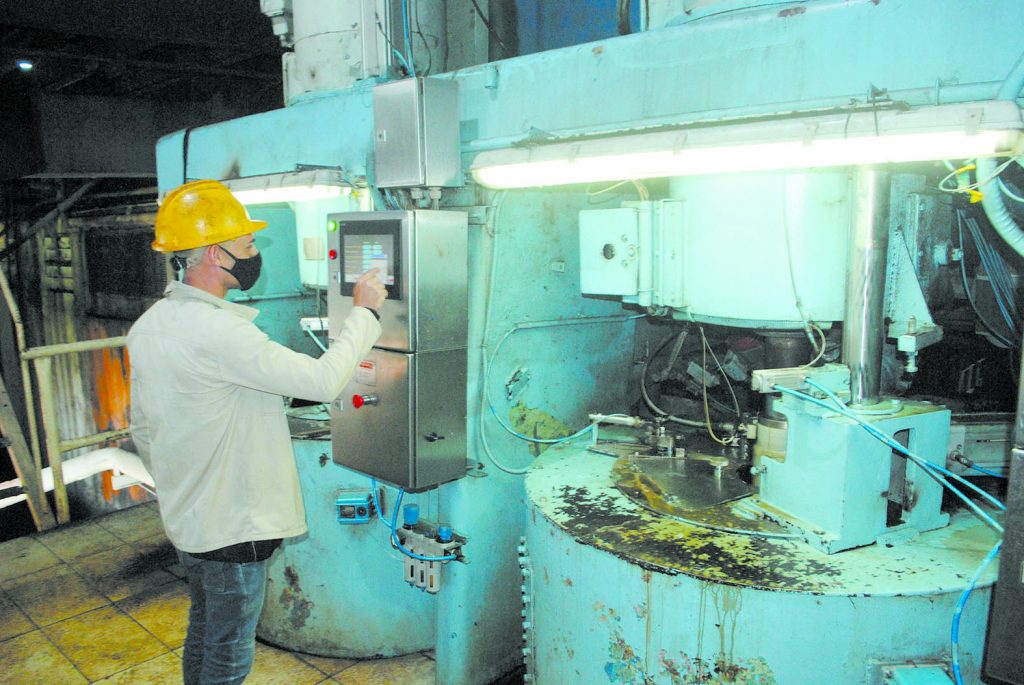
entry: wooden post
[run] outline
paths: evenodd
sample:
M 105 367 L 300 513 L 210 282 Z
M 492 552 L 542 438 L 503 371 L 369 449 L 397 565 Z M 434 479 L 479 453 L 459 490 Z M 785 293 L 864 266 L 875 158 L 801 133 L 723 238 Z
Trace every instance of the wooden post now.
M 33 359 L 38 385 L 46 450 L 53 478 L 58 523 L 62 524 L 70 521 L 69 503 L 63 478 L 58 417 L 54 394 L 52 371 L 52 356 L 41 356 Z
M 28 362 L 22 357 L 20 364 L 26 417 L 29 433 L 29 443 L 32 453 L 36 472 L 41 472 L 42 468 L 41 454 L 36 416 L 34 395 Z M 0 288 L 14 324 L 16 339 L 16 343 L 19 355 L 25 353 L 26 347 L 24 327 L 17 304 L 3 270 L 0 268 Z
M 0 378 L 0 431 L 8 443 L 7 449 L 16 473 L 22 484 L 33 521 L 38 531 L 52 528 L 57 525 L 47 503 L 41 477 L 41 471 L 34 468 L 32 455 L 27 444 L 2 378 Z

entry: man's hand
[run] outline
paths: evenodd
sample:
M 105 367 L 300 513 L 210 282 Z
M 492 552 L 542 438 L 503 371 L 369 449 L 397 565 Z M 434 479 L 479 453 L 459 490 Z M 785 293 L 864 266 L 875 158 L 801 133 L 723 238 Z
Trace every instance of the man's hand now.
M 379 269 L 374 268 L 363 274 L 355 283 L 353 291 L 353 302 L 354 306 L 369 308 L 379 312 L 387 296 L 387 290 L 378 277 Z

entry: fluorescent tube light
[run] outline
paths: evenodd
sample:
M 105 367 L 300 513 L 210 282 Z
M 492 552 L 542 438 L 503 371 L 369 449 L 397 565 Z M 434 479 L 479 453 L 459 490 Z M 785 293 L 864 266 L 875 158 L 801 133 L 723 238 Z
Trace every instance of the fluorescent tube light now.
M 330 199 L 351 193 L 351 185 L 345 180 L 342 171 L 327 169 L 312 170 L 232 179 L 224 181 L 238 200 L 245 205 L 250 205 Z
M 700 127 L 483 152 L 473 161 L 472 175 L 479 184 L 493 188 L 525 188 L 579 183 L 736 172 L 927 161 L 1021 154 L 1024 141 L 1021 110 L 1014 102 L 992 102 L 937 106 L 905 111 L 862 112 Z

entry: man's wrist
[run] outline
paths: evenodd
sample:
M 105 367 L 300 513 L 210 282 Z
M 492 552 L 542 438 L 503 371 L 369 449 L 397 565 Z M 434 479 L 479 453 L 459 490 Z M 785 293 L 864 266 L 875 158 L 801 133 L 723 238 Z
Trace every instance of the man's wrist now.
M 367 306 L 363 305 L 363 308 L 367 309 L 375 318 L 379 322 L 381 318 L 379 312 L 374 308 Z

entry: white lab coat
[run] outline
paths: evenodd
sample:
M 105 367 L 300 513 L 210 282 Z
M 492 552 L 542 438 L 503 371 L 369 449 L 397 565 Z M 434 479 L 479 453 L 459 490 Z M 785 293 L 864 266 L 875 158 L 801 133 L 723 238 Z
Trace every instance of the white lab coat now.
M 351 378 L 357 363 L 365 356 L 381 333 L 380 325 L 370 311 L 356 307 L 348 317 L 339 336 L 318 360 L 273 342 L 253 324 L 257 309 L 230 302 L 180 282 L 171 282 L 163 298 L 140 317 L 128 334 L 131 390 L 131 436 L 154 479 L 162 518 L 169 540 L 184 552 L 205 552 L 240 542 L 298 536 L 307 529 L 282 396 L 318 401 L 334 401 Z

